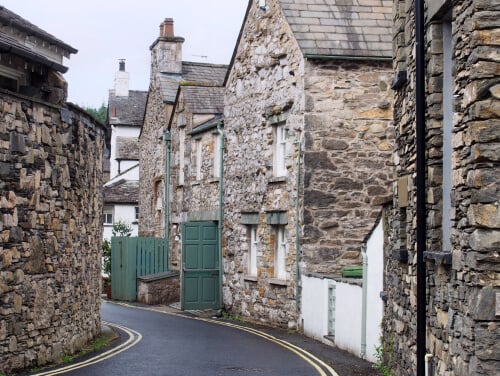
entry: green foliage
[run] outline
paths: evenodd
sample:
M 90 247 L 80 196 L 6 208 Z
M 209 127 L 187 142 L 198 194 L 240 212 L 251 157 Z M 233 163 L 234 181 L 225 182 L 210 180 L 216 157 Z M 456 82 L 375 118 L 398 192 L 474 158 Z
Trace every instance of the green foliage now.
M 394 338 L 391 336 L 388 343 L 384 343 L 383 337 L 381 340 L 381 344 L 375 347 L 375 352 L 376 352 L 375 356 L 377 360 L 373 365 L 373 368 L 379 371 L 382 376 L 392 376 L 391 370 L 391 366 L 393 362 Z
M 107 274 L 107 275 L 111 275 L 111 244 L 106 238 L 103 242 L 102 247 L 103 267 L 103 272 Z
M 89 113 L 95 117 L 97 119 L 103 123 L 106 124 L 107 120 L 107 106 L 103 102 L 99 108 L 85 107 L 84 109 Z
M 73 361 L 73 356 L 69 355 L 67 355 L 67 354 L 63 356 L 61 361 L 62 361 L 63 364 L 65 364 L 69 363 Z
M 115 237 L 127 237 L 131 235 L 132 231 L 132 227 L 128 222 L 122 221 L 121 220 L 116 222 L 113 225 L 112 232 L 112 236 Z

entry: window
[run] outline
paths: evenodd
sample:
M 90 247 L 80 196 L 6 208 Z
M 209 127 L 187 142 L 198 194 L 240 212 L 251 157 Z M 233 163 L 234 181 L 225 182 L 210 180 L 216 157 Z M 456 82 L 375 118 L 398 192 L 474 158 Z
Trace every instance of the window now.
M 276 226 L 276 239 L 274 263 L 274 274 L 275 278 L 282 279 L 286 279 L 287 274 L 286 271 L 286 254 L 285 231 L 285 226 L 279 225 L 281 226 Z
M 248 254 L 248 269 L 247 273 L 251 276 L 257 276 L 257 250 L 258 246 L 257 229 L 257 225 L 249 225 L 248 228 L 249 249 Z
M 199 140 L 195 140 L 195 172 L 196 180 L 201 180 L 202 178 L 201 168 L 202 162 L 202 143 L 200 138 Z
M 183 128 L 179 128 L 179 167 L 178 184 L 183 186 L 184 182 L 184 167 L 185 145 L 185 129 Z
M 134 209 L 135 211 L 135 221 L 138 221 L 139 219 L 139 208 L 137 205 Z
M 104 207 L 103 212 L 103 224 L 106 225 L 113 225 L 113 207 Z
M 285 176 L 286 174 L 285 158 L 286 148 L 286 131 L 285 124 L 281 124 L 276 126 L 275 125 L 274 136 L 274 175 L 277 177 Z
M 452 157 L 453 149 L 452 145 L 453 123 L 453 105 L 452 101 L 453 97 L 452 48 L 452 24 L 448 15 L 443 21 L 443 115 L 443 162 L 442 207 L 442 247 L 444 252 L 451 252 L 451 231 L 452 225 L 451 214 L 452 204 L 451 206 L 452 183 Z
M 221 152 L 220 154 L 221 138 L 221 137 L 218 133 L 217 135 L 214 135 L 214 149 L 213 164 L 214 168 L 213 173 L 214 178 L 219 178 L 220 176 Z

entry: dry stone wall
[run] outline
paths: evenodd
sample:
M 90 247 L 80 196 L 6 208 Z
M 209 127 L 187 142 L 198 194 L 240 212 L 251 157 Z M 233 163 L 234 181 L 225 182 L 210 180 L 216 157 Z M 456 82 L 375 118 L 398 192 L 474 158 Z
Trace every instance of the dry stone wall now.
M 100 332 L 100 290 L 102 222 L 102 156 L 105 143 L 104 126 L 95 122 L 90 116 L 74 106 L 58 107 L 0 91 L 0 353 L 0 371 L 9 372 L 20 368 L 35 367 L 60 359 L 65 354 L 73 354 Z
M 500 115 L 498 34 L 499 30 L 500 8 L 497 1 L 483 0 L 461 0 L 452 2 L 448 9 L 443 9 L 442 14 L 451 8 L 452 36 L 453 112 L 451 218 L 451 252 L 443 253 L 442 245 L 443 127 L 443 48 L 442 19 L 439 13 L 432 19 L 427 18 L 426 35 L 427 58 L 426 62 L 427 196 L 427 250 L 433 252 L 433 257 L 427 257 L 427 311 L 426 351 L 434 356 L 432 361 L 435 375 L 491 375 L 499 370 L 499 319 L 498 304 L 500 298 L 498 249 L 500 245 L 500 224 L 498 220 L 499 144 Z M 400 375 L 413 375 L 416 362 L 416 299 L 415 182 L 415 132 L 414 81 L 415 73 L 414 38 L 414 18 L 412 5 L 399 0 L 395 4 L 395 69 L 407 70 L 409 79 L 396 93 L 395 110 L 396 148 L 395 156 L 397 176 L 408 180 L 408 206 L 398 209 L 398 184 L 394 185 L 395 208 L 391 216 L 390 243 L 385 284 L 388 301 L 385 309 L 384 336 L 387 351 L 391 351 L 393 373 Z M 408 250 L 408 262 L 393 257 L 392 251 L 403 247 Z

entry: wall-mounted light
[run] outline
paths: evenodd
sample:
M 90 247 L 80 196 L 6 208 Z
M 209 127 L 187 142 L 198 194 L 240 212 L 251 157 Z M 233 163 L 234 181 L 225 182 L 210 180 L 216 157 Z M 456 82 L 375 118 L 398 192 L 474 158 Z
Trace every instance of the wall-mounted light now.
M 259 0 L 259 8 L 264 11 L 267 10 L 266 1 L 267 0 Z

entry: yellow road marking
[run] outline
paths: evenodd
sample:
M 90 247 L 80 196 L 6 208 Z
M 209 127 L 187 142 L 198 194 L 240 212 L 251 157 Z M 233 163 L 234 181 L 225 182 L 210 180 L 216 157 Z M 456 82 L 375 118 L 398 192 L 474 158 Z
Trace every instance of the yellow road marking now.
M 227 322 L 220 321 L 207 318 L 196 317 L 192 317 L 177 313 L 164 311 L 158 309 L 138 306 L 121 302 L 110 302 L 110 303 L 130 308 L 140 309 L 169 315 L 184 318 L 207 322 L 226 326 L 245 331 L 263 338 L 279 345 L 294 353 L 312 366 L 322 376 L 340 376 L 329 365 L 304 349 L 301 348 L 284 340 L 275 337 L 259 330 Z M 321 367 L 327 370 L 327 374 Z
M 77 363 L 69 365 L 65 367 L 50 371 L 38 373 L 31 376 L 50 376 L 62 374 L 71 371 L 78 369 L 101 362 L 129 349 L 134 346 L 142 340 L 142 335 L 138 332 L 129 328 L 116 324 L 102 321 L 107 325 L 123 330 L 129 337 L 125 342 L 114 348 L 84 361 Z

